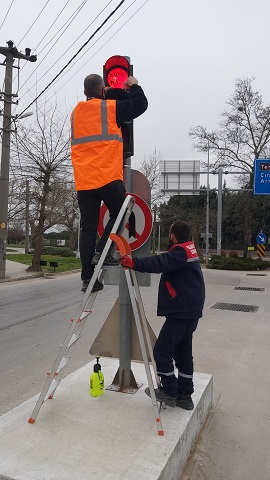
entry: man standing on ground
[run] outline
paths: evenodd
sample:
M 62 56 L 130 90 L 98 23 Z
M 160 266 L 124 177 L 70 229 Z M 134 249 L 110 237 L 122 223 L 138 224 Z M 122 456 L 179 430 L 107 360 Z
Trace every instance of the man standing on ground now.
M 161 380 L 161 387 L 155 390 L 157 400 L 163 402 L 172 407 L 178 406 L 191 411 L 194 407 L 191 396 L 194 390 L 193 379 L 193 366 L 192 345 L 193 333 L 197 327 L 198 321 L 202 314 L 205 298 L 205 286 L 198 255 L 194 244 L 190 239 L 190 227 L 186 222 L 178 220 L 171 226 L 169 234 L 169 247 L 166 253 L 151 257 L 139 258 L 121 257 L 121 265 L 126 268 L 131 268 L 139 272 L 162 273 L 159 286 L 158 305 L 157 314 L 166 318 L 155 345 L 153 352 L 158 374 Z M 175 376 L 173 360 L 178 370 L 178 377 Z M 150 396 L 149 388 L 144 391 Z
M 104 100 L 105 83 L 100 75 L 92 74 L 84 79 L 84 92 L 87 98 L 86 102 L 79 102 L 72 112 L 71 119 L 71 155 L 81 219 L 80 257 L 82 265 L 81 278 L 83 283 L 81 291 L 85 292 L 92 276 L 94 271 L 94 267 L 98 262 L 114 223 L 125 199 L 125 190 L 123 182 L 123 140 L 120 126 L 125 122 L 132 120 L 144 113 L 148 105 L 145 95 L 136 78 L 131 76 L 127 79 L 126 88 L 129 92 L 129 98 L 124 100 Z M 107 206 L 110 216 L 103 235 L 97 244 L 95 253 L 96 238 L 101 200 Z M 108 252 L 104 265 L 115 265 L 120 263 Z M 97 291 L 103 289 L 103 284 L 97 280 L 92 291 Z

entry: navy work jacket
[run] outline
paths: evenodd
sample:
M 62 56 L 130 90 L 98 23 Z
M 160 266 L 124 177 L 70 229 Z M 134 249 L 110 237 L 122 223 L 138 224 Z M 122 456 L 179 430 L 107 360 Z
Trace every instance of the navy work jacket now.
M 134 270 L 151 273 L 162 273 L 159 285 L 158 303 L 157 312 L 158 316 L 168 316 L 183 319 L 195 319 L 201 317 L 205 299 L 205 287 L 204 280 L 197 252 L 193 242 L 188 241 L 183 243 L 176 243 L 169 247 L 168 251 L 157 256 L 140 258 L 134 258 Z

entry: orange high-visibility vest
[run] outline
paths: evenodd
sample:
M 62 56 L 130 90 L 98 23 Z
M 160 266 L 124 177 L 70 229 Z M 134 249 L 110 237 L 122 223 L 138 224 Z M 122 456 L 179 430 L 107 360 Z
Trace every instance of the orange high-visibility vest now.
M 79 102 L 71 114 L 71 155 L 74 172 L 76 191 L 94 189 L 99 188 L 115 180 L 123 180 L 123 141 L 121 131 L 116 122 L 116 100 L 103 100 L 94 98 L 85 102 Z

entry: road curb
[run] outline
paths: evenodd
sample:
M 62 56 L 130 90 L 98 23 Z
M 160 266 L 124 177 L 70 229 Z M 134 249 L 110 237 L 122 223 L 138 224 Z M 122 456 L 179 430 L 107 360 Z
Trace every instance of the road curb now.
M 19 281 L 31 279 L 35 278 L 39 278 L 51 276 L 55 277 L 68 274 L 81 272 L 80 268 L 79 270 L 73 270 L 62 272 L 37 272 L 34 274 L 27 275 L 23 276 L 10 278 L 0 279 L 0 283 L 6 283 Z

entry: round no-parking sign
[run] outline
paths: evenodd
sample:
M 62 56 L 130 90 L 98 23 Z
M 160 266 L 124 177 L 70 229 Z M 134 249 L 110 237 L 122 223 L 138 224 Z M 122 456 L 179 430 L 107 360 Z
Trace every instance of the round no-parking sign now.
M 142 198 L 137 195 L 133 193 L 128 193 L 126 195 L 131 195 L 135 198 L 135 203 L 132 212 L 134 215 L 131 214 L 129 221 L 125 227 L 124 231 L 122 234 L 129 244 L 132 251 L 136 250 L 142 246 L 148 239 L 152 230 L 152 216 L 151 211 L 148 205 Z M 103 235 L 105 227 L 109 219 L 109 212 L 105 204 L 103 204 L 100 209 L 100 216 L 98 228 L 98 234 L 100 237 Z

